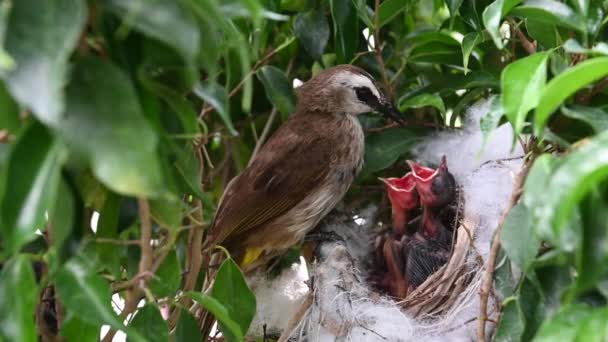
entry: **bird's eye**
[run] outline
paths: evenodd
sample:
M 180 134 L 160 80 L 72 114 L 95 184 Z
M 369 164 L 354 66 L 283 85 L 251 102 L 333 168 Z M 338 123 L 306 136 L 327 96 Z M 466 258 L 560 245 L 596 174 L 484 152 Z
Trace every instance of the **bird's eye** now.
M 358 100 L 365 103 L 370 104 L 375 101 L 377 101 L 377 99 L 370 89 L 367 87 L 356 87 L 354 89 L 356 93 Z

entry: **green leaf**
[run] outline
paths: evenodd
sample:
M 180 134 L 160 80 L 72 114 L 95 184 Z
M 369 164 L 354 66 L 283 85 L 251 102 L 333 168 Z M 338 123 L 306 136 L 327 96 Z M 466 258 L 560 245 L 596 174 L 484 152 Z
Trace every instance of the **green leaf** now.
M 121 198 L 114 193 L 109 193 L 100 211 L 97 227 L 96 237 L 102 238 L 115 239 L 118 235 L 119 214 L 120 212 Z M 108 270 L 116 277 L 120 277 L 120 266 L 121 250 L 124 250 L 124 247 L 106 243 L 96 243 L 96 252 L 99 259 L 100 266 Z
M 147 341 L 153 341 L 164 342 L 169 341 L 169 330 L 167 324 L 162 317 L 158 308 L 155 304 L 149 303 L 138 310 L 130 324 L 130 327 L 137 330 Z M 128 341 L 131 341 L 129 337 Z
M 400 99 L 398 107 L 400 111 L 404 111 L 411 108 L 420 108 L 430 106 L 435 108 L 439 110 L 443 116 L 446 112 L 444 103 L 442 99 L 439 95 L 435 94 L 423 94 L 407 99 Z
M 150 200 L 150 206 L 151 216 L 161 227 L 165 228 L 174 233 L 176 233 L 182 224 L 182 218 L 185 213 L 185 206 L 181 201 L 174 199 L 167 200 L 161 199 L 159 200 Z M 190 157 L 194 159 L 196 157 L 192 156 Z
M 121 194 L 151 197 L 167 196 L 161 171 L 161 166 L 157 154 L 158 137 L 151 125 L 143 115 L 135 90 L 127 77 L 116 66 L 95 58 L 87 58 L 77 64 L 73 74 L 73 80 L 67 88 L 67 108 L 64 120 L 56 127 L 59 134 L 68 145 L 72 151 L 89 162 L 96 177 L 109 188 Z
M 12 134 L 16 134 L 21 125 L 19 114 L 19 108 L 17 104 L 13 99 L 6 88 L 4 82 L 0 82 L 0 108 L 2 111 L 2 115 L 0 115 L 0 130 L 5 130 Z
M 553 0 L 528 0 L 521 6 L 516 7 L 508 13 L 511 15 L 531 19 L 551 25 L 555 25 L 577 30 L 581 32 L 586 32 L 586 24 L 584 19 L 567 5 L 561 2 Z
M 174 333 L 175 337 L 175 342 L 203 341 L 200 331 L 198 321 L 188 311 L 184 309 L 180 309 L 179 319 Z
M 3 245 L 9 253 L 15 253 L 25 243 L 35 238 L 35 229 L 43 229 L 45 225 L 45 211 L 53 209 L 60 178 L 60 170 L 64 153 L 60 145 L 56 143 L 46 128 L 38 123 L 34 123 L 23 132 L 17 141 L 10 154 L 6 176 L 7 180 L 0 209 L 2 224 Z
M 581 202 L 579 209 L 581 213 L 582 223 L 582 232 L 581 245 L 577 247 L 576 264 L 578 277 L 576 279 L 576 293 L 579 294 L 592 288 L 608 274 L 608 244 L 604 242 L 608 240 L 608 206 L 602 198 L 600 192 L 596 190 L 592 190 L 590 194 Z
M 178 116 L 181 122 L 184 135 L 185 134 L 195 134 L 200 132 L 197 119 L 199 115 L 193 110 L 192 105 L 185 97 L 158 81 L 157 81 L 142 68 L 140 68 L 138 75 L 143 85 L 151 92 L 161 97 Z
M 157 298 L 172 297 L 178 289 L 181 281 L 181 272 L 182 272 L 177 255 L 175 251 L 171 251 L 165 258 L 152 278 L 149 285 L 153 293 Z
M 510 298 L 503 302 L 501 319 L 493 342 L 503 342 L 520 341 L 520 340 L 525 328 L 525 320 L 521 311 L 518 298 Z
M 304 48 L 315 60 L 319 60 L 323 54 L 329 38 L 329 27 L 326 16 L 321 12 L 315 9 L 311 9 L 310 11 L 298 14 L 295 19 L 294 24 L 294 32 Z
M 508 65 L 503 71 L 501 77 L 501 82 L 503 106 L 506 115 L 513 126 L 516 136 L 520 133 L 524 125 L 528 112 L 536 107 L 539 101 L 539 97 L 545 85 L 547 70 L 547 61 L 548 53 L 543 52 L 534 54 L 516 61 Z
M 362 35 L 359 29 L 359 18 L 357 15 L 357 10 L 354 5 L 352 0 L 330 0 L 329 2 L 331 14 L 333 20 L 334 44 L 338 63 L 347 63 L 354 57 L 355 51 L 356 53 Z
M 450 12 L 450 16 L 452 17 L 456 17 L 458 9 L 459 9 L 464 1 L 465 0 L 445 0 L 446 3 Z
M 380 28 L 392 21 L 396 17 L 405 10 L 408 6 L 408 0 L 385 0 L 380 3 L 379 10 L 379 14 L 378 23 Z M 456 0 L 452 2 L 458 2 L 462 3 L 463 0 Z
M 55 124 L 60 121 L 64 107 L 64 99 L 63 88 L 67 80 L 68 60 L 72 51 L 76 45 L 83 28 L 87 14 L 86 2 L 82 0 L 58 0 L 54 1 L 20 0 L 12 2 L 12 9 L 9 17 L 5 44 L 6 52 L 17 62 L 16 67 L 7 73 L 0 73 L 0 77 L 4 79 L 9 90 L 16 100 L 31 109 L 36 117 L 47 124 Z
M 492 38 L 497 48 L 502 49 L 504 45 L 499 29 L 501 25 L 501 20 L 504 15 L 510 11 L 513 7 L 521 2 L 521 0 L 495 0 L 492 4 L 488 5 L 484 10 L 482 14 L 482 19 L 485 27 L 488 32 Z
M 468 69 L 468 64 L 470 56 L 473 51 L 478 44 L 484 41 L 484 36 L 476 32 L 471 32 L 464 36 L 461 45 L 463 57 L 463 64 L 465 75 L 471 70 Z
M 608 130 L 608 112 L 596 107 L 588 107 L 577 105 L 573 105 L 568 107 L 564 106 L 561 108 L 561 112 L 563 115 L 572 119 L 579 120 L 584 122 L 591 126 L 596 133 L 599 133 L 603 131 Z
M 256 308 L 256 298 L 249 288 L 241 271 L 233 259 L 229 258 L 223 262 L 218 271 L 211 294 L 215 298 L 226 308 L 230 318 L 236 322 L 239 326 L 241 331 L 245 335 L 255 314 Z M 225 325 L 220 320 L 220 327 L 224 333 L 225 330 L 233 331 L 231 328 Z
M 419 141 L 419 135 L 410 129 L 402 128 L 393 128 L 380 132 L 371 134 L 366 138 L 366 142 L 364 161 L 365 159 L 364 167 L 361 173 L 363 175 L 368 175 L 372 173 L 386 168 L 393 164 L 400 156 L 411 149 L 411 147 Z
M 33 342 L 38 341 L 36 331 L 36 327 L 34 321 L 38 291 L 32 267 L 31 262 L 28 258 L 22 255 L 18 255 L 3 265 L 0 275 L 0 340 L 13 341 Z
M 523 203 L 518 203 L 509 213 L 502 229 L 500 238 L 502 247 L 505 251 L 511 261 L 521 270 L 525 272 L 535 259 L 540 243 L 540 242 L 533 229 L 530 215 L 527 209 Z
M 191 298 L 204 308 L 213 314 L 214 317 L 221 323 L 222 331 L 226 338 L 230 342 L 239 341 L 243 341 L 243 334 L 240 326 L 231 315 L 227 308 L 219 301 L 213 297 L 197 292 L 188 292 L 184 294 Z
M 112 328 L 124 330 L 126 328 L 112 309 L 111 304 L 111 293 L 109 284 L 100 276 L 96 274 L 92 266 L 82 260 L 72 259 L 66 263 L 55 276 L 55 283 L 58 294 L 61 301 L 69 312 L 77 313 L 80 320 L 92 325 L 109 324 Z
M 61 180 L 58 187 L 57 196 L 55 202 L 55 207 L 49 216 L 49 220 L 52 224 L 52 232 L 51 239 L 53 246 L 58 249 L 61 249 L 65 240 L 67 239 L 71 232 L 74 224 L 74 212 L 75 208 L 74 197 L 72 191 L 65 181 Z
M 528 18 L 526 21 L 526 28 L 529 35 L 535 40 L 545 49 L 550 49 L 556 47 L 559 43 L 559 36 L 555 25 L 548 24 L 540 21 Z
M 556 315 L 542 324 L 534 340 L 536 342 L 586 341 L 603 341 L 607 337 L 606 322 L 608 319 L 608 310 L 604 308 L 595 309 L 589 306 L 581 304 L 564 306 Z M 599 326 L 595 326 L 593 330 L 589 328 L 599 322 Z
M 273 66 L 265 66 L 260 68 L 256 74 L 258 78 L 264 86 L 268 100 L 277 108 L 282 115 L 283 119 L 286 119 L 295 109 L 295 97 L 293 93 L 293 88 L 281 70 Z
M 600 79 L 608 74 L 608 57 L 599 57 L 584 61 L 558 75 L 549 82 L 541 94 L 535 114 L 535 134 L 540 135 L 545 124 L 551 115 L 560 105 L 565 100 L 582 87 L 588 84 Z
M 70 312 L 61 325 L 60 335 L 64 337 L 68 341 L 95 341 L 99 340 L 100 334 L 101 324 L 90 324 L 85 322 L 80 319 L 77 312 Z
M 533 200 L 530 207 L 533 211 L 534 217 L 537 221 L 538 229 L 544 232 L 551 232 L 554 238 L 561 236 L 572 217 L 573 210 L 588 191 L 608 177 L 608 131 L 604 131 L 588 141 L 579 149 L 567 155 L 550 176 L 542 190 L 542 199 Z
M 193 90 L 195 94 L 209 105 L 212 106 L 223 121 L 226 127 L 232 135 L 238 135 L 238 133 L 234 127 L 230 115 L 229 110 L 228 95 L 225 89 L 217 84 L 213 83 L 206 84 L 204 87 L 201 83 L 195 85 Z
M 187 8 L 181 5 L 179 1 L 132 0 L 128 1 L 116 0 L 108 0 L 109 9 L 122 16 L 126 23 L 132 26 L 139 31 L 166 44 L 174 49 L 183 56 L 186 62 L 193 62 L 198 54 L 200 37 L 198 26 L 195 19 Z

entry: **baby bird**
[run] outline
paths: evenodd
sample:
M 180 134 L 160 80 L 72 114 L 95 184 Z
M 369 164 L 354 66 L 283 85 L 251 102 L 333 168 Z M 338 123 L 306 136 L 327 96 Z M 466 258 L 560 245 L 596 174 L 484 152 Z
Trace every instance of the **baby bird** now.
M 409 284 L 414 288 L 423 283 L 429 276 L 446 263 L 450 256 L 452 240 L 452 234 L 444 225 L 440 219 L 441 211 L 454 201 L 456 193 L 456 183 L 454 177 L 448 170 L 445 155 L 438 168 L 434 170 L 408 160 L 415 180 L 416 188 L 419 194 L 423 210 L 420 228 L 408 243 L 406 269 L 405 273 Z

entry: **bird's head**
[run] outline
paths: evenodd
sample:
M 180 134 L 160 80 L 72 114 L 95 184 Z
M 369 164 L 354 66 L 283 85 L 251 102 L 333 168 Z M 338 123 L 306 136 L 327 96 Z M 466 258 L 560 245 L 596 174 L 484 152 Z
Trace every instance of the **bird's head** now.
M 399 123 L 403 124 L 400 114 L 391 101 L 381 90 L 371 75 L 356 66 L 348 65 L 339 65 L 322 71 L 297 89 L 299 107 L 305 107 L 310 110 L 316 110 L 331 113 L 341 113 L 355 115 L 368 112 L 378 112 Z
M 413 176 L 412 172 L 408 172 L 407 174 L 400 178 L 393 177 L 389 178 L 379 178 L 384 183 L 392 208 L 398 210 L 411 210 L 417 208 L 419 203 L 419 197 L 416 188 L 415 178 Z
M 420 196 L 420 199 L 423 205 L 436 208 L 449 204 L 454 198 L 456 191 L 456 184 L 453 175 L 448 171 L 446 157 L 443 155 L 441 163 L 437 169 L 429 168 L 409 160 L 407 161 L 411 168 L 411 172 L 416 184 L 416 188 Z

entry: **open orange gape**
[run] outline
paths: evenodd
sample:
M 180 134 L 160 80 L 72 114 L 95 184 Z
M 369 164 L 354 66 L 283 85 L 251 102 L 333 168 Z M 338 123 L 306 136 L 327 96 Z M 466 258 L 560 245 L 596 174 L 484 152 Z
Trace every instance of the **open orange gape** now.
M 372 262 L 370 266 L 369 280 L 377 289 L 399 300 L 404 299 L 449 261 L 456 238 L 456 232 L 458 225 L 458 189 L 454 178 L 448 170 L 445 155 L 439 166 L 433 169 L 408 160 L 411 170 L 402 177 L 381 179 L 385 185 L 392 211 L 392 225 L 375 235 Z

